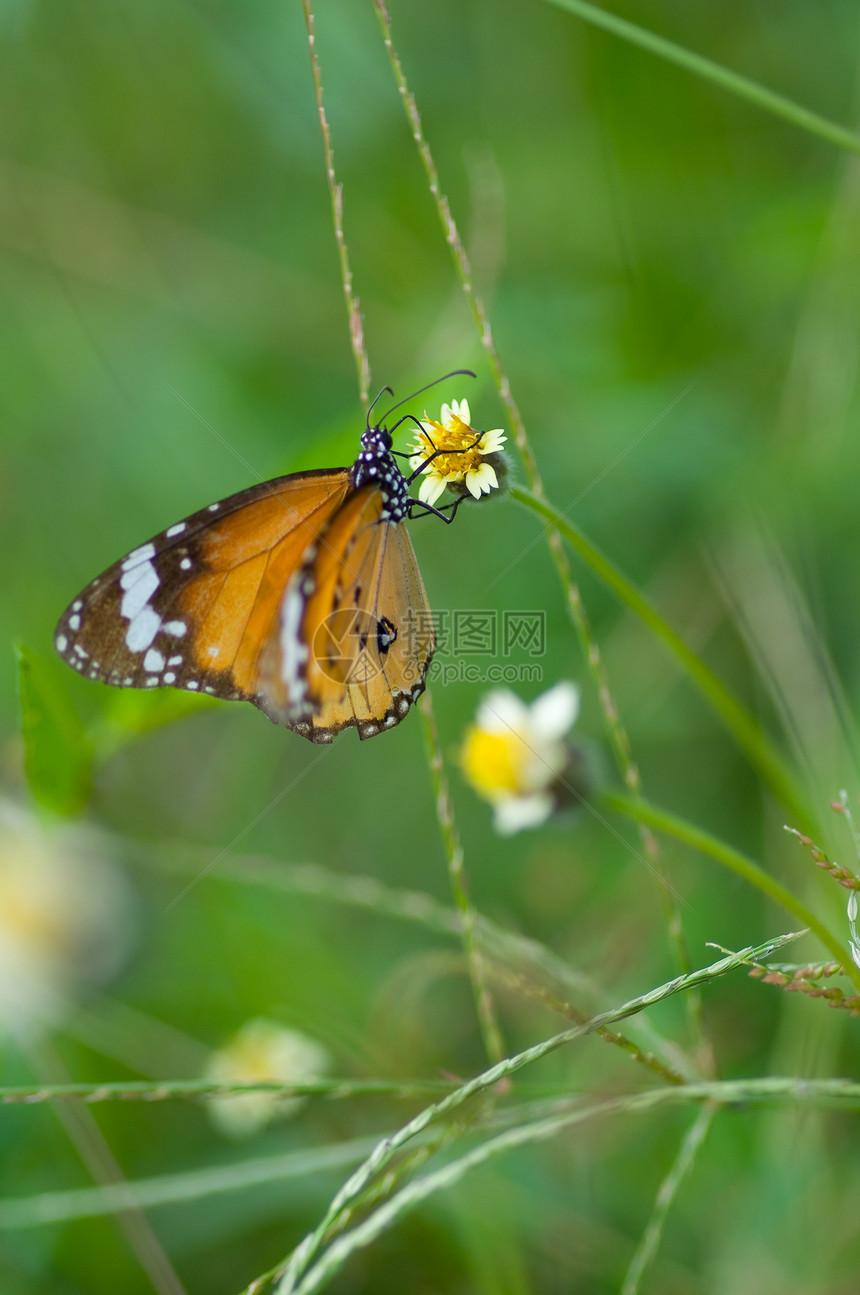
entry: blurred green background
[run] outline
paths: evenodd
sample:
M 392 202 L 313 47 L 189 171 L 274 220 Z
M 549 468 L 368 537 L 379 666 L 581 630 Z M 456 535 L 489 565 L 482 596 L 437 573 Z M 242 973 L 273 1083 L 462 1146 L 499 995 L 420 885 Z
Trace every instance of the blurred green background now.
M 78 1080 L 195 1077 L 195 1061 L 253 1017 L 271 1016 L 325 1044 L 336 1076 L 434 1077 L 475 1073 L 485 1060 L 459 947 L 408 923 L 208 875 L 170 908 L 191 875 L 164 867 L 179 849 L 195 869 L 244 853 L 374 878 L 451 901 L 419 717 L 366 744 L 349 732 L 323 754 L 245 706 L 211 705 L 170 723 L 167 696 L 125 699 L 50 663 L 53 623 L 76 591 L 118 556 L 205 503 L 280 472 L 351 462 L 361 425 L 300 3 L 4 1 L 0 6 L 0 613 L 9 645 L 0 657 L 4 793 L 23 797 L 12 640 L 28 643 L 86 724 L 154 724 L 99 761 L 88 819 L 131 881 L 136 935 L 121 972 L 51 1031 L 52 1064 Z M 832 853 L 850 863 L 849 842 L 824 817 L 841 786 L 856 794 L 858 659 L 860 192 L 856 162 L 829 145 L 536 0 L 392 2 L 395 38 L 551 497 L 624 570 L 755 712 L 797 772 Z M 691 1115 L 676 1112 L 597 1125 L 496 1163 L 410 1217 L 337 1279 L 339 1293 L 616 1291 Z M 317 35 L 348 239 L 376 388 L 390 382 L 401 396 L 455 366 L 476 368 L 478 383 L 449 383 L 426 406 L 467 394 L 478 427 L 506 422 L 428 194 L 370 3 L 329 0 L 317 13 Z M 720 1116 L 671 1217 L 649 1288 L 669 1292 L 845 1292 L 857 1289 L 857 1121 L 806 1111 L 747 1109 Z M 631 825 L 584 814 L 505 841 L 456 769 L 456 748 L 486 685 L 462 682 L 433 690 L 476 907 L 589 972 L 616 1003 L 674 974 L 662 902 Z M 843 895 L 814 871 L 735 744 L 654 640 L 584 571 L 582 589 L 648 796 L 751 854 L 842 932 Z M 624 15 L 847 125 L 855 121 L 860 26 L 856 4 L 623 2 Z M 433 608 L 544 609 L 548 631 L 541 681 L 521 689 L 529 700 L 563 677 L 583 683 L 582 735 L 605 747 L 602 718 L 548 553 L 536 516 L 499 502 L 461 511 L 455 527 L 416 524 L 412 535 Z M 318 1219 L 346 1170 L 153 1209 L 150 1221 L 190 1295 L 237 1291 L 287 1252 Z M 96 1107 L 98 1124 L 128 1179 L 175 1174 L 394 1129 L 418 1103 L 317 1101 L 242 1145 L 225 1142 L 193 1103 Z M 735 975 L 707 992 L 704 1020 L 722 1075 L 857 1074 L 856 1021 Z M 0 1233 L 2 1295 L 141 1293 L 153 1288 L 112 1219 Z M 793 926 L 752 892 L 670 841 L 664 850 L 695 966 L 713 960 L 706 940 L 737 948 Z M 86 1186 L 92 1179 L 51 1107 L 3 1109 L 0 1142 L 4 1197 Z M 648 1077 L 593 1039 L 557 1055 L 528 1077 L 557 1091 L 623 1092 Z M 500 992 L 501 1025 L 511 1052 L 563 1027 L 559 1018 L 512 991 Z M 6 1041 L 1 1082 L 45 1078 L 44 1039 L 25 1049 Z M 690 1045 L 683 1003 L 653 1013 L 663 1032 Z M 796 947 L 799 960 L 823 956 L 812 939 Z

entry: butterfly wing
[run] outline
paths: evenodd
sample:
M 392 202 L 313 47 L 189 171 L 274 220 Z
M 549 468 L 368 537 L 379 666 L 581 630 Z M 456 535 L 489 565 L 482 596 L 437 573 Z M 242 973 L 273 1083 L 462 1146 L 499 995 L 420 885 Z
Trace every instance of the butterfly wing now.
M 377 488 L 357 489 L 334 514 L 319 543 L 312 546 L 285 591 L 278 628 L 261 660 L 260 690 L 270 715 L 315 743 L 328 742 L 345 727 L 356 726 L 362 740 L 399 724 L 422 691 L 435 645 L 431 615 L 411 541 L 405 524 L 384 520 L 384 499 Z
M 292 474 L 247 489 L 195 513 L 137 548 L 96 578 L 65 610 L 55 630 L 55 647 L 64 660 L 88 678 L 121 687 L 153 688 L 167 685 L 231 699 L 247 700 L 267 710 L 257 692 L 258 659 L 276 624 L 285 588 L 350 491 L 349 470 L 345 468 Z

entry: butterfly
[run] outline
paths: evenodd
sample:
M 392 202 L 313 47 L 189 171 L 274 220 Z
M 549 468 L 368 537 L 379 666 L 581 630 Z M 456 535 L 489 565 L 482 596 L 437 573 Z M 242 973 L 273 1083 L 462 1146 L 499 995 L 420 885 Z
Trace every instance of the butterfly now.
M 384 422 L 401 401 L 372 427 L 369 412 L 353 466 L 298 472 L 254 485 L 191 514 L 125 555 L 95 579 L 71 602 L 57 623 L 54 644 L 61 658 L 85 677 L 118 687 L 153 689 L 166 686 L 254 704 L 270 718 L 315 743 L 329 743 L 342 730 L 353 725 L 364 740 L 398 725 L 423 691 L 435 646 L 432 617 L 406 522 L 417 508 L 451 522 L 454 516 L 410 496 L 408 487 L 424 466 L 404 478 L 394 456 L 392 434 L 408 414 L 389 431 Z

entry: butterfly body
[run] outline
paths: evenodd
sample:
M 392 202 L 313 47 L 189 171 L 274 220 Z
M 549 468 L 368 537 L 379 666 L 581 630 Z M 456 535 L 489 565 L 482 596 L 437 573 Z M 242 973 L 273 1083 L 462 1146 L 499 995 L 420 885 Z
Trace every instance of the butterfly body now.
M 63 659 L 85 677 L 118 687 L 153 688 L 169 686 L 253 704 L 306 739 L 323 744 L 351 725 L 363 740 L 398 724 L 423 690 L 435 643 L 429 606 L 405 522 L 415 504 L 391 451 L 392 437 L 383 425 L 363 431 L 361 451 L 352 467 L 296 473 L 253 486 L 177 522 L 125 556 L 90 583 L 66 609 L 55 630 L 55 647 Z

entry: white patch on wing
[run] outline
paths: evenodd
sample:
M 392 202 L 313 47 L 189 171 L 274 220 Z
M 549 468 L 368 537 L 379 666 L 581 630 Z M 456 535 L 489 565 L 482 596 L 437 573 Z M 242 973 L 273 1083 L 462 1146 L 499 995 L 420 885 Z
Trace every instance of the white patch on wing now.
M 288 583 L 281 611 L 280 643 L 282 656 L 282 676 L 287 692 L 288 713 L 290 717 L 300 714 L 304 706 L 307 689 L 303 669 L 308 659 L 308 649 L 300 637 L 305 601 L 302 591 L 301 572 Z
M 150 646 L 161 625 L 161 617 L 148 605 L 142 608 L 130 623 L 126 636 L 126 645 L 132 652 L 141 652 Z
M 180 534 L 186 529 L 186 524 L 184 521 L 171 526 L 165 533 L 166 538 L 171 538 Z
M 143 663 L 144 669 L 149 672 L 159 672 L 164 668 L 165 662 L 164 656 L 156 648 L 150 648 L 146 653 Z
M 152 542 L 148 542 L 128 554 L 126 558 L 122 561 L 121 568 L 124 572 L 135 566 L 140 562 L 150 559 L 155 555 L 155 547 Z
M 124 592 L 120 609 L 121 615 L 130 621 L 134 620 L 138 614 L 149 602 L 160 583 L 158 575 L 152 563 L 147 560 L 134 568 L 124 572 L 120 578 L 120 585 Z

